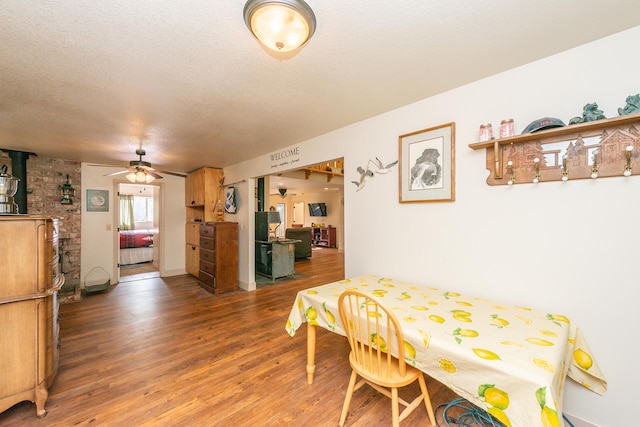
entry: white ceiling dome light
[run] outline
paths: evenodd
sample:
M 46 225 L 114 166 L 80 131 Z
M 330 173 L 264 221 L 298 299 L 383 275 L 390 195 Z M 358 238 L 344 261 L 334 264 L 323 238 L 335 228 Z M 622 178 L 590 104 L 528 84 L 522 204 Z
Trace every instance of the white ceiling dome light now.
M 248 0 L 244 8 L 244 19 L 246 24 L 258 41 L 267 48 L 276 52 L 290 52 L 305 44 L 314 33 L 316 26 L 315 16 L 309 5 L 302 0 Z

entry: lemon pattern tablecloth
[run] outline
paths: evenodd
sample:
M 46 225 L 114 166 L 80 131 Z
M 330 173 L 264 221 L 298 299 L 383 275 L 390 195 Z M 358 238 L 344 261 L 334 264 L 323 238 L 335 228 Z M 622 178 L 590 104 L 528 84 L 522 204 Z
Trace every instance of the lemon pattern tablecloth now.
M 596 393 L 603 394 L 608 384 L 592 355 L 579 328 L 564 315 L 535 310 L 526 307 L 507 305 L 433 288 L 372 275 L 365 275 L 299 291 L 286 324 L 286 330 L 292 337 L 304 321 L 345 336 L 337 308 L 338 297 L 345 289 L 357 289 L 373 295 L 394 312 L 402 325 L 405 337 L 406 361 L 446 385 L 459 395 L 485 409 L 506 426 L 563 426 L 562 407 L 564 380 L 567 375 Z

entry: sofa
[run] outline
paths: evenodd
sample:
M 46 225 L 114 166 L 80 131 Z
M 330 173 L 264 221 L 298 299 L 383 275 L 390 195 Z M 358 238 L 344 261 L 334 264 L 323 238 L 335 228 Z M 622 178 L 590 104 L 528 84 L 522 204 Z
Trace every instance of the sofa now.
M 294 228 L 287 228 L 285 231 L 285 238 L 298 240 L 301 242 L 296 242 L 295 247 L 295 259 L 300 259 L 311 258 L 312 254 L 312 229 L 309 227 L 298 227 Z

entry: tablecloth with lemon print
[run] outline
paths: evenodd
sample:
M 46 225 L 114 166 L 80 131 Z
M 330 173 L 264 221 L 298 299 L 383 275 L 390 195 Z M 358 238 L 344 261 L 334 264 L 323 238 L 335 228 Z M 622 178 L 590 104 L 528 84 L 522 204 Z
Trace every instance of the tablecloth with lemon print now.
M 372 275 L 365 275 L 299 291 L 285 328 L 292 337 L 304 321 L 345 336 L 337 308 L 338 297 L 345 289 L 357 289 L 374 296 L 394 312 L 401 324 L 405 337 L 405 352 L 407 362 L 451 388 L 454 392 L 486 410 L 506 426 L 563 426 L 562 407 L 564 382 L 566 375 L 600 395 L 606 391 L 607 384 L 585 341 L 579 328 L 564 315 L 502 304 L 483 299 Z

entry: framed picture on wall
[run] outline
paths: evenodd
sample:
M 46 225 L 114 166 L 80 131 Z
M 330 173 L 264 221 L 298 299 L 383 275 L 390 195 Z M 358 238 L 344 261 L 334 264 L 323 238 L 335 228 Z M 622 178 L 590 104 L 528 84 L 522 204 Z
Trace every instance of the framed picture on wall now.
M 109 212 L 109 190 L 100 190 L 86 189 L 86 206 L 87 212 Z
M 399 136 L 399 203 L 455 201 L 455 123 L 449 123 Z

